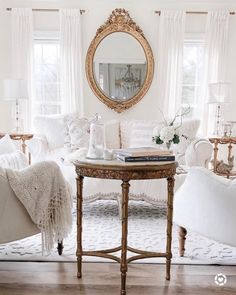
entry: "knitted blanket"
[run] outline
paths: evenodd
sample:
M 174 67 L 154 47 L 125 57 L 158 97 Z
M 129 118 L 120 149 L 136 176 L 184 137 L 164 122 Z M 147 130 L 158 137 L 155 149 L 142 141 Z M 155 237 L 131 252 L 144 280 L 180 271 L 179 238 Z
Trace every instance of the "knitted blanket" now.
M 27 210 L 32 220 L 42 233 L 42 251 L 50 252 L 54 244 L 63 239 L 69 234 L 72 224 L 72 205 L 71 194 L 69 186 L 62 174 L 59 167 L 55 162 L 48 161 L 38 163 L 19 171 L 10 169 L 6 169 L 6 173 L 9 183 L 15 194 Z

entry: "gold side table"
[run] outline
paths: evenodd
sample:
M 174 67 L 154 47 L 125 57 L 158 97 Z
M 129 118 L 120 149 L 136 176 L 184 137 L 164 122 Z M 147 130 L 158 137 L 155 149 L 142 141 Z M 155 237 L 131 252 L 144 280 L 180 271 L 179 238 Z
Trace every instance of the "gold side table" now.
M 27 149 L 26 141 L 32 139 L 34 135 L 29 133 L 10 133 L 9 135 L 12 140 L 19 140 L 21 141 L 21 145 L 22 151 L 25 155 L 26 153 L 26 147 Z M 4 137 L 7 134 L 5 133 L 0 133 L 0 138 Z M 29 164 L 31 164 L 31 155 L 30 153 L 28 154 L 29 160 Z
M 170 281 L 170 271 L 172 254 L 171 250 L 172 234 L 173 205 L 174 185 L 174 176 L 176 172 L 177 162 L 154 162 L 132 163 L 127 163 L 116 160 L 111 161 L 97 160 L 89 160 L 84 158 L 76 161 L 74 163 L 77 175 L 77 254 L 78 279 L 82 277 L 82 256 L 97 256 L 112 259 L 120 263 L 121 279 L 121 294 L 126 295 L 126 275 L 128 268 L 128 263 L 140 259 L 155 257 L 166 257 L 166 279 Z M 83 250 L 82 243 L 82 218 L 83 212 L 82 208 L 83 198 L 83 181 L 84 177 L 88 177 L 106 179 L 112 179 L 121 180 L 122 194 L 122 232 L 121 245 L 119 245 L 115 248 L 96 251 L 89 251 Z M 166 251 L 165 253 L 145 251 L 146 250 L 135 249 L 128 246 L 128 209 L 130 180 L 160 179 L 161 178 L 166 178 L 167 180 L 168 193 L 167 206 L 167 230 Z M 136 254 L 137 255 L 127 258 L 127 250 Z M 121 250 L 121 258 L 111 254 L 120 250 Z
M 219 151 L 218 145 L 221 144 L 227 144 L 228 146 L 228 158 L 229 160 L 232 155 L 232 144 L 236 144 L 236 137 L 213 137 L 209 138 L 209 140 L 214 146 L 214 150 L 213 167 L 213 172 L 219 174 L 216 170 L 216 166 L 218 158 L 218 149 Z M 228 174 L 220 174 L 227 177 L 228 178 L 231 176 L 236 176 L 236 173 L 234 172 L 232 172 Z

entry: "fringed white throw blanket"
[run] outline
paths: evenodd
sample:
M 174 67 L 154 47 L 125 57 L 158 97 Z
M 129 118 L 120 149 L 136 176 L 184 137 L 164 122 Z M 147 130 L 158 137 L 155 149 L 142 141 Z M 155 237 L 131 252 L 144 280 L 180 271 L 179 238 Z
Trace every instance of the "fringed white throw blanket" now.
M 72 224 L 72 203 L 69 185 L 64 178 L 59 167 L 55 162 L 48 161 L 46 162 L 40 162 L 20 171 L 6 169 L 6 173 L 9 183 L 15 194 L 27 210 L 32 220 L 40 230 L 42 234 L 42 251 L 50 252 L 54 244 L 63 239 L 69 234 Z

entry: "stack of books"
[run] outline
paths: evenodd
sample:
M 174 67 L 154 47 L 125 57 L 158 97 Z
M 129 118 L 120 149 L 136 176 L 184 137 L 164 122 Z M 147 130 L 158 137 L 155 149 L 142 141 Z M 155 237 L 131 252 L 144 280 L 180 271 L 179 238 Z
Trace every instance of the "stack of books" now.
M 158 149 L 156 148 L 146 147 L 144 148 L 136 148 L 118 149 L 114 151 L 117 156 L 117 160 L 118 159 L 125 162 L 138 162 L 157 161 L 161 162 L 170 161 L 175 161 L 175 157 L 171 151 Z

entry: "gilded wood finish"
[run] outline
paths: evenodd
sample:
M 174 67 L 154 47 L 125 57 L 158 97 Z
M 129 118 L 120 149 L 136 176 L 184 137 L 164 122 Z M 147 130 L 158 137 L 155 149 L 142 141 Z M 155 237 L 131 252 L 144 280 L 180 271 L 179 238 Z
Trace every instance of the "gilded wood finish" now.
M 33 134 L 21 133 L 10 133 L 9 135 L 12 140 L 21 140 L 21 145 L 22 151 L 25 155 L 26 153 L 26 147 L 27 149 L 26 141 L 32 139 L 34 135 Z M 29 153 L 28 152 L 29 164 L 31 164 L 31 154 Z M 4 137 L 7 134 L 5 133 L 0 133 L 0 138 Z
M 105 104 L 110 108 L 114 110 L 119 113 L 131 107 L 135 104 L 141 100 L 148 90 L 151 84 L 153 78 L 154 66 L 154 61 L 153 54 L 151 48 L 142 31 L 138 25 L 133 21 L 128 12 L 124 9 L 115 9 L 110 16 L 106 22 L 98 29 L 94 38 L 91 43 L 87 52 L 86 61 L 86 73 L 88 82 L 92 90 L 97 97 Z M 111 100 L 100 88 L 97 84 L 94 76 L 93 65 L 93 61 L 96 50 L 101 41 L 106 37 L 111 34 L 117 32 L 122 32 L 127 33 L 134 37 L 141 45 L 144 51 L 147 63 L 147 72 L 146 77 L 144 83 L 139 91 L 132 98 L 128 100 L 123 102 L 119 102 Z
M 218 158 L 218 149 L 219 151 L 218 145 L 221 144 L 228 144 L 228 161 L 232 155 L 232 144 L 236 144 L 236 137 L 211 137 L 213 138 L 209 138 L 209 140 L 214 146 L 214 150 L 213 167 L 213 171 L 218 174 L 219 174 L 216 170 L 216 166 Z M 228 178 L 231 176 L 235 176 L 236 174 L 235 172 L 231 172 L 230 174 L 222 174 L 222 175 L 227 177 Z
M 179 227 L 179 253 L 180 257 L 183 257 L 185 252 L 185 243 L 186 239 L 187 231 L 184 227 Z
M 154 164 L 144 165 L 136 163 L 131 165 L 125 164 L 121 165 L 116 161 L 109 162 L 107 165 L 98 161 L 90 161 L 83 160 L 79 161 L 75 161 L 74 164 L 76 168 L 77 178 L 77 250 L 78 278 L 82 277 L 81 267 L 83 255 L 96 256 L 112 259 L 120 263 L 121 281 L 121 295 L 126 295 L 126 275 L 128 267 L 128 263 L 135 260 L 154 257 L 166 257 L 166 279 L 170 281 L 170 270 L 172 254 L 171 250 L 172 232 L 173 206 L 174 184 L 174 176 L 176 171 L 177 163 L 173 162 L 169 162 L 168 164 Z M 118 179 L 122 181 L 122 233 L 121 244 L 115 248 L 95 251 L 83 251 L 82 246 L 82 212 L 83 192 L 82 190 L 84 177 L 90 177 L 110 179 Z M 129 247 L 127 243 L 128 229 L 128 209 L 130 180 L 153 179 L 158 179 L 161 178 L 167 178 L 168 193 L 167 210 L 167 231 L 166 252 L 164 253 L 146 251 Z M 137 254 L 127 259 L 127 250 Z M 121 250 L 121 258 L 111 254 L 120 250 Z
M 78 175 L 77 180 L 77 250 L 76 254 L 77 258 L 77 276 L 79 279 L 82 275 L 82 269 L 81 271 L 82 263 L 82 205 L 83 197 L 82 193 L 83 187 L 83 181 L 84 177 L 80 175 Z
M 174 186 L 174 177 L 172 176 L 167 178 L 168 200 L 167 198 L 167 228 L 166 232 L 167 236 L 166 251 L 166 280 L 170 280 L 170 271 L 172 254 L 171 250 L 172 236 L 173 210 L 173 206 Z

